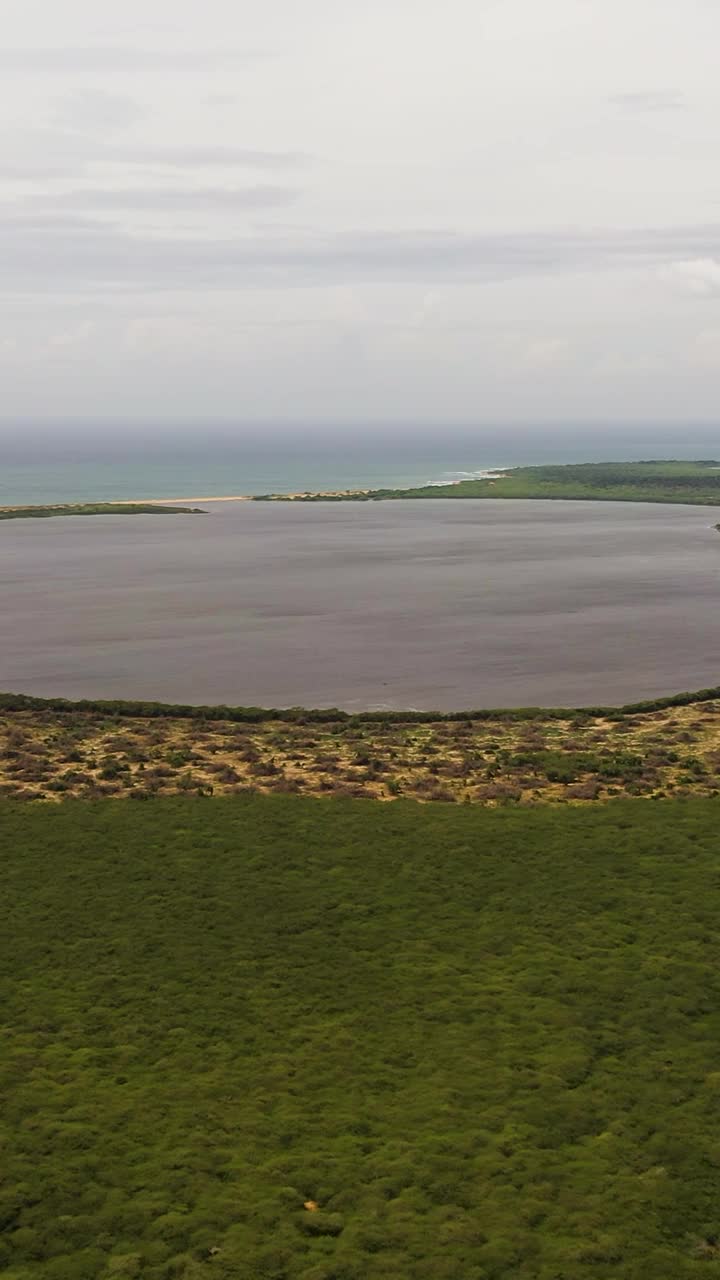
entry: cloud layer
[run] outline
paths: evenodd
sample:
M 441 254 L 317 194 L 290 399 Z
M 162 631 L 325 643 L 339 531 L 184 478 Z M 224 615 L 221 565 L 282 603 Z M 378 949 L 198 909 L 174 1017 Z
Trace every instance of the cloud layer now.
M 169 234 L 161 229 L 129 231 L 116 223 L 63 211 L 81 207 L 118 215 L 127 211 L 189 213 L 214 209 L 218 213 L 290 203 L 296 193 L 282 188 L 262 187 L 245 189 L 175 188 L 73 191 L 62 193 L 49 202 L 58 213 L 0 211 L 0 274 L 5 292 L 116 288 L 144 293 L 161 289 L 200 290 L 401 282 L 422 285 L 445 282 L 470 286 L 540 276 L 663 268 L 666 278 L 701 296 L 720 290 L 720 225 L 585 232 L 550 231 L 476 235 L 412 229 L 373 232 L 349 231 L 324 235 L 267 231 L 263 234 Z
M 6 98 L 0 134 L 0 371 L 6 413 L 102 413 L 110 386 L 116 409 L 170 416 L 192 404 L 197 413 L 350 417 L 557 418 L 667 414 L 707 417 L 716 411 L 720 290 L 720 183 L 713 164 L 720 100 L 714 53 L 720 37 L 720 9 L 707 1 L 609 0 L 597 7 L 570 0 L 394 0 L 320 0 L 311 6 L 280 0 L 245 7 L 231 0 L 128 0 L 115 15 L 86 0 L 40 9 L 35 0 L 8 0 L 0 67 Z
M 203 75 L 216 73 L 219 69 L 235 70 L 250 60 L 262 56 L 258 51 L 245 51 L 238 49 L 169 49 L 118 45 L 58 46 L 50 47 L 32 46 L 0 48 L 0 72 L 4 75 L 65 76 L 121 74 L 142 72 L 151 73 L 166 71 Z

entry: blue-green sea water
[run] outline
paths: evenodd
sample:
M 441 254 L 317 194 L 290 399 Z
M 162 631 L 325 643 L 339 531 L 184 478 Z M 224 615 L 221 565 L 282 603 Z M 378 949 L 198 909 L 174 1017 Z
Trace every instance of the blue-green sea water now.
M 720 453 L 720 429 L 705 426 L 664 428 L 611 426 L 470 428 L 391 426 L 322 428 L 270 426 L 264 428 L 218 424 L 141 425 L 108 421 L 79 426 L 62 422 L 47 424 L 0 424 L 0 504 L 216 496 L 344 488 L 401 487 L 469 478 L 488 469 L 528 464 L 634 459 L 652 457 L 717 457 Z

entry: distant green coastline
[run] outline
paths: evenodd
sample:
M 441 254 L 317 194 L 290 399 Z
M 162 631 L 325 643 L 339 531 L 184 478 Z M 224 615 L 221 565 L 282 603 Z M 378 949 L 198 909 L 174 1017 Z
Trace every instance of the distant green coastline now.
M 712 459 L 694 460 L 670 460 L 525 466 L 489 471 L 474 479 L 404 488 L 321 490 L 289 493 L 237 494 L 232 497 L 258 502 L 363 502 L 392 500 L 475 499 L 526 499 L 641 502 L 720 506 L 720 461 Z M 200 514 L 204 509 L 195 506 L 171 504 L 159 499 L 145 502 L 87 502 L 34 505 L 0 506 L 0 520 L 117 514 L 128 515 L 153 514 Z M 230 501 L 228 496 L 214 498 L 208 496 L 207 501 Z
M 542 499 L 668 503 L 720 506 L 720 461 L 711 460 L 658 460 L 517 467 L 491 473 L 482 478 L 441 485 L 430 485 L 406 489 L 384 489 L 327 493 L 318 492 L 291 495 L 271 494 L 256 496 L 255 501 L 294 501 L 307 502 L 330 501 L 373 501 L 411 499 Z
M 202 514 L 202 508 L 146 503 L 119 503 L 87 503 L 8 507 L 0 508 L 0 520 L 40 518 L 49 518 L 65 516 L 168 514 Z

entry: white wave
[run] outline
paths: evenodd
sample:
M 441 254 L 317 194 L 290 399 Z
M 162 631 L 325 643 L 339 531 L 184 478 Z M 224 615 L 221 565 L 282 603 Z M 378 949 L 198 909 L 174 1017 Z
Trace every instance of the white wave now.
M 500 468 L 495 468 L 491 469 L 478 469 L 471 471 L 457 471 L 444 473 L 442 478 L 429 481 L 427 487 L 438 487 L 450 484 L 454 484 L 470 480 L 492 479 L 504 474 L 506 469 Z

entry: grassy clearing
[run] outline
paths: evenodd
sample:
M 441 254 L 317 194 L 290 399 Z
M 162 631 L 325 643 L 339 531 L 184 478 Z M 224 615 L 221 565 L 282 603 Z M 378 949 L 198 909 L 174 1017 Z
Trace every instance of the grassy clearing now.
M 284 495 L 266 495 L 256 500 L 334 501 L 360 501 L 394 499 L 484 498 L 603 500 L 720 505 L 720 463 L 712 460 L 688 461 L 652 461 L 625 463 L 594 463 L 512 468 L 493 477 L 438 486 L 434 485 L 405 489 L 382 489 L 347 493 Z
M 3 914 L 0 961 L 5 1037 L 1 1062 L 5 1134 L 0 1207 L 7 1280 L 109 1280 L 113 1277 L 258 1280 L 669 1280 L 720 1275 L 717 1117 L 720 1012 L 717 801 L 501 810 L 252 796 L 225 800 L 161 799 L 144 804 L 74 802 L 58 807 L 0 803 Z
M 254 723 L 177 717 L 119 717 L 99 711 L 0 710 L 0 796 L 29 800 L 134 796 L 138 798 L 181 792 L 222 795 L 249 791 L 355 796 L 389 800 L 402 795 L 424 801 L 449 801 L 487 804 L 585 803 L 620 796 L 715 795 L 720 787 L 720 698 L 710 701 L 629 714 L 558 713 L 526 719 L 494 718 L 408 722 L 364 721 L 358 717 L 326 722 L 262 720 Z

